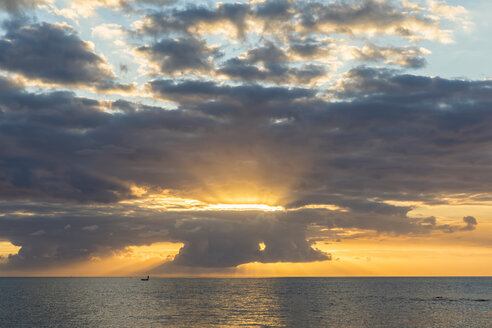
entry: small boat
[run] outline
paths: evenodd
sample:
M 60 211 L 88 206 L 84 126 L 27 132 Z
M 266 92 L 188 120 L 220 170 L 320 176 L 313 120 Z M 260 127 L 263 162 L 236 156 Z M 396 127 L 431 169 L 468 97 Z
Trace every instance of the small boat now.
M 148 278 L 141 278 L 141 281 L 148 281 L 149 280 L 149 276 L 146 277 Z

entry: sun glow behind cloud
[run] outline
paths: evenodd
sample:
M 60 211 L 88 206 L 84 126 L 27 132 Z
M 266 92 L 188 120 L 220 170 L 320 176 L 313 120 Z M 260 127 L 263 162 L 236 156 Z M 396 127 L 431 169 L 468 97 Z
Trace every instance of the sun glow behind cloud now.
M 137 199 L 121 201 L 120 204 L 129 204 L 145 208 L 169 211 L 268 211 L 281 211 L 285 210 L 282 206 L 276 205 L 262 204 L 254 203 L 255 200 L 261 198 L 252 196 L 228 198 L 232 203 L 209 203 L 195 199 L 185 198 L 173 195 L 169 191 L 165 191 L 155 194 L 147 193 L 146 189 L 139 187 L 132 187 L 132 190 Z M 234 203 L 235 198 L 237 200 L 249 200 L 253 202 Z
M 2 256 L 4 258 L 11 254 L 17 254 L 20 248 L 21 247 L 16 246 L 11 243 L 7 241 L 0 241 L 0 261 L 2 260 Z
M 212 204 L 214 205 L 209 205 L 204 209 L 208 210 L 239 211 L 248 211 L 252 210 L 259 211 L 282 211 L 285 209 L 281 206 L 273 206 L 262 204 Z

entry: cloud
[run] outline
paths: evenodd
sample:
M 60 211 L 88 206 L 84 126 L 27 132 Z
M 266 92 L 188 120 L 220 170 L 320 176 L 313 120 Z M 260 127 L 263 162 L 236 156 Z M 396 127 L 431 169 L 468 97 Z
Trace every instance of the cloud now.
M 430 39 L 446 43 L 452 42 L 448 31 L 439 29 L 438 23 L 421 11 L 411 10 L 392 1 L 359 0 L 357 1 L 338 1 L 332 2 L 326 5 L 318 2 L 313 2 L 301 7 L 301 16 L 300 27 L 306 31 L 317 32 L 328 31 L 339 34 L 360 35 L 372 34 L 389 35 L 395 35 L 412 40 Z
M 232 27 L 236 36 L 244 36 L 247 31 L 247 24 L 246 20 L 251 10 L 248 4 L 237 3 L 233 4 L 223 3 L 219 3 L 213 10 L 202 6 L 187 5 L 185 9 L 176 9 L 160 12 L 156 12 L 146 16 L 146 19 L 139 32 L 153 35 L 172 32 L 179 32 L 191 35 L 215 31 L 219 29 L 226 34 L 228 29 L 224 29 L 224 23 Z
M 100 24 L 92 30 L 94 37 L 132 40 L 137 55 L 143 55 L 154 68 L 152 77 L 141 75 L 142 95 L 153 99 L 118 99 L 64 91 L 47 90 L 46 86 L 81 87 L 95 91 L 130 90 L 133 86 L 119 84 L 106 59 L 66 24 L 28 24 L 20 20 L 5 22 L 5 34 L 0 43 L 0 68 L 11 78 L 0 77 L 0 213 L 0 237 L 22 248 L 18 254 L 10 256 L 1 269 L 36 268 L 77 262 L 124 252 L 127 247 L 174 241 L 184 245 L 174 260 L 155 270 L 163 272 L 185 268 L 227 269 L 246 263 L 330 261 L 331 255 L 316 249 L 315 242 L 341 240 L 371 233 L 375 235 L 418 235 L 471 231 L 477 227 L 477 219 L 468 215 L 462 222 L 442 224 L 436 217 L 413 217 L 410 203 L 430 205 L 452 203 L 458 196 L 474 203 L 476 195 L 490 201 L 490 166 L 492 85 L 490 81 L 475 81 L 413 75 L 393 68 L 423 68 L 428 51 L 415 43 L 425 39 L 449 43 L 451 34 L 439 25 L 449 14 L 438 10 L 391 1 L 255 1 L 243 3 L 220 3 L 212 7 L 177 4 L 159 8 L 161 1 L 123 1 L 77 2 L 65 15 L 90 15 L 102 4 L 114 9 L 137 10 L 142 19 L 131 32 L 116 24 Z M 250 204 L 278 209 L 274 211 L 234 210 L 219 204 Z M 396 45 L 373 43 L 375 36 L 397 37 Z M 121 63 L 119 71 L 132 73 L 130 63 Z M 21 84 L 43 83 L 38 90 Z M 359 66 L 360 62 L 385 68 Z
M 338 45 L 336 40 L 327 38 L 323 39 L 318 39 L 313 37 L 307 36 L 302 37 L 296 36 L 292 36 L 289 40 L 288 48 L 289 56 L 294 60 L 321 60 L 329 58 L 333 56 L 337 49 Z
M 81 229 L 83 230 L 90 231 L 94 231 L 98 229 L 100 227 L 97 225 L 89 225 L 91 226 L 86 226 Z
M 472 230 L 475 230 L 478 223 L 476 219 L 472 216 L 468 216 L 463 218 L 463 222 L 466 223 L 466 226 L 460 229 L 466 231 Z
M 22 247 L 20 253 L 9 258 L 7 268 L 36 267 L 85 260 L 123 250 L 128 246 L 164 241 L 181 242 L 185 245 L 175 259 L 176 265 L 202 267 L 229 267 L 250 262 L 294 262 L 328 260 L 330 256 L 316 250 L 312 241 L 344 238 L 336 229 L 354 229 L 385 234 L 409 235 L 472 230 L 478 222 L 472 217 L 465 217 L 465 225 L 441 224 L 434 218 L 416 218 L 409 215 L 411 207 L 391 205 L 395 201 L 409 201 L 443 205 L 453 194 L 488 194 L 491 180 L 489 151 L 492 139 L 488 123 L 491 119 L 491 82 L 457 80 L 402 74 L 396 71 L 359 67 L 350 71 L 331 92 L 336 101 L 329 101 L 319 90 L 255 85 L 234 86 L 197 80 L 155 80 L 148 85 L 156 96 L 176 102 L 176 109 L 168 110 L 122 100 L 111 102 L 78 97 L 68 92 L 31 93 L 6 78 L 0 79 L 0 147 L 0 195 L 4 202 L 1 209 L 6 215 L 0 218 L 0 237 Z M 217 204 L 250 201 L 284 206 L 288 210 L 272 213 L 253 211 L 185 211 L 187 202 L 177 202 L 177 211 L 159 211 L 159 202 L 146 205 L 147 191 L 135 194 L 133 185 L 158 193 L 165 191 L 174 197 Z M 267 246 L 263 251 L 258 247 L 261 242 Z
M 305 222 L 290 222 L 281 217 L 260 212 L 235 213 L 227 212 L 180 212 L 149 215 L 139 211 L 139 216 L 121 217 L 115 215 L 75 216 L 71 214 L 55 215 L 46 218 L 33 216 L 20 219 L 5 217 L 0 218 L 0 235 L 12 241 L 13 244 L 21 246 L 19 254 L 9 256 L 9 261 L 3 268 L 14 268 L 48 266 L 80 260 L 87 260 L 94 256 L 103 256 L 123 249 L 127 246 L 150 244 L 159 241 L 182 241 L 184 246 L 174 260 L 175 265 L 202 267 L 232 267 L 253 261 L 259 261 L 267 263 L 283 261 L 298 262 L 329 259 L 329 255 L 314 249 L 306 240 L 304 233 Z M 259 242 L 265 243 L 266 247 L 263 251 L 259 249 Z
M 4 10 L 10 13 L 16 14 L 20 14 L 21 13 L 26 9 L 33 9 L 38 5 L 36 4 L 41 4 L 49 1 L 47 0 L 0 0 L 0 10 Z
M 170 75 L 195 73 L 205 78 L 218 78 L 236 82 L 309 85 L 325 83 L 345 67 L 352 67 L 362 63 L 381 63 L 414 69 L 424 67 L 429 50 L 416 45 L 424 39 L 446 43 L 452 42 L 452 32 L 441 27 L 441 17 L 430 11 L 430 7 L 410 7 L 395 1 L 382 1 L 368 0 L 321 2 L 287 1 L 276 0 L 229 4 L 220 3 L 213 7 L 192 5 L 184 6 L 172 6 L 166 10 L 147 12 L 140 21 L 134 23 L 131 35 L 140 40 L 157 39 L 162 41 L 137 46 L 137 52 L 145 54 L 159 69 L 160 73 Z M 377 45 L 373 39 L 390 36 L 400 38 L 397 45 Z M 213 40 L 219 40 L 214 46 L 207 44 Z
M 312 81 L 322 77 L 326 75 L 326 70 L 324 66 L 320 65 L 310 64 L 300 68 L 290 67 L 287 55 L 279 48 L 270 42 L 264 46 L 248 50 L 241 58 L 234 58 L 227 60 L 224 64 L 218 71 L 219 74 L 225 75 L 232 79 L 242 81 L 267 81 L 277 83 L 287 83 L 308 84 Z
M 123 39 L 125 35 L 124 29 L 121 25 L 115 24 L 101 24 L 91 29 L 92 31 L 91 36 L 106 40 L 112 40 L 115 45 L 125 45 Z
M 149 87 L 156 97 L 177 102 L 182 104 L 197 103 L 212 101 L 219 101 L 226 104 L 237 104 L 239 108 L 245 103 L 251 103 L 282 102 L 293 101 L 314 95 L 316 91 L 301 88 L 265 87 L 258 85 L 248 85 L 236 86 L 220 85 L 214 82 L 209 81 L 191 80 L 185 80 L 178 82 L 174 80 L 156 80 L 149 82 Z M 221 110 L 220 106 L 217 106 L 217 110 Z
M 116 200 L 118 194 L 130 192 L 123 184 L 104 177 L 74 162 L 67 165 L 60 163 L 61 156 L 71 156 L 70 147 L 78 148 L 90 140 L 84 140 L 84 131 L 91 130 L 103 124 L 110 117 L 100 110 L 102 105 L 96 100 L 75 97 L 71 92 L 56 92 L 39 95 L 25 92 L 21 87 L 2 78 L 0 84 L 5 86 L 0 93 L 0 111 L 3 122 L 0 128 L 3 152 L 0 165 L 2 190 L 0 193 L 2 198 L 52 196 L 82 200 L 97 199 L 104 201 Z M 22 150 L 27 146 L 30 150 L 26 152 Z M 41 153 L 36 150 L 44 149 Z
M 160 6 L 167 5 L 174 2 L 174 0 L 74 0 L 69 2 L 69 6 L 60 9 L 54 6 L 50 7 L 55 14 L 71 19 L 76 20 L 81 17 L 84 18 L 88 18 L 95 15 L 98 9 L 101 7 L 117 10 L 123 10 L 127 12 L 138 12 L 142 6 L 150 5 L 153 6 Z
M 388 0 L 383 1 L 367 0 L 343 1 L 336 1 L 325 4 L 321 2 L 287 1 L 275 1 L 228 4 L 220 4 L 213 8 L 190 6 L 172 11 L 154 13 L 148 16 L 140 31 L 151 34 L 166 33 L 170 31 L 189 33 L 226 33 L 221 24 L 226 23 L 234 27 L 237 36 L 245 37 L 249 32 L 258 32 L 277 35 L 299 33 L 357 35 L 394 35 L 416 41 L 424 39 L 436 40 L 445 43 L 452 42 L 450 32 L 439 28 L 439 22 L 426 12 L 428 8 L 409 8 Z
M 462 6 L 458 5 L 457 6 L 449 5 L 444 1 L 434 0 L 428 0 L 429 11 L 434 14 L 438 16 L 454 22 L 460 25 L 465 31 L 469 31 L 473 28 L 474 24 L 471 20 L 470 13 L 467 9 Z
M 487 80 L 480 81 L 450 80 L 437 77 L 418 76 L 407 74 L 394 74 L 397 72 L 386 69 L 377 69 L 365 67 L 359 67 L 353 69 L 346 73 L 345 79 L 342 79 L 341 87 L 343 90 L 340 94 L 341 97 L 349 97 L 353 95 L 360 97 L 364 97 L 371 96 L 372 99 L 388 102 L 396 105 L 405 103 L 406 102 L 410 104 L 424 102 L 428 102 L 446 107 L 462 106 L 471 101 L 475 101 L 479 103 L 490 100 L 490 91 L 492 86 L 492 82 Z M 443 113 L 439 110 L 437 113 Z
M 418 219 L 406 217 L 406 213 L 398 214 L 394 211 L 371 212 L 355 211 L 350 213 L 323 209 L 310 209 L 276 212 L 248 211 L 169 211 L 158 213 L 144 206 L 140 207 L 121 203 L 111 207 L 91 207 L 74 204 L 32 203 L 14 202 L 0 203 L 0 208 L 6 215 L 0 218 L 0 236 L 21 248 L 18 254 L 10 255 L 7 263 L 0 266 L 4 270 L 41 268 L 89 260 L 95 256 L 102 257 L 123 252 L 127 246 L 147 245 L 159 242 L 179 242 L 184 244 L 172 262 L 155 269 L 159 273 L 168 273 L 181 267 L 210 268 L 217 269 L 235 267 L 241 264 L 253 262 L 271 263 L 282 262 L 306 262 L 331 260 L 331 255 L 317 250 L 313 244 L 315 240 L 335 240 L 348 237 L 337 232 L 339 228 L 391 234 L 426 234 L 441 230 L 452 232 L 465 229 L 457 225 L 438 225 L 435 218 Z M 13 211 L 20 207 L 35 213 L 28 216 L 23 216 Z
M 324 100 L 312 89 L 273 87 L 254 85 L 231 86 L 212 82 L 189 80 L 154 80 L 148 85 L 156 97 L 177 102 L 177 110 L 170 111 L 123 101 L 108 103 L 78 97 L 66 92 L 39 94 L 29 93 L 6 81 L 0 97 L 3 142 L 2 167 L 4 197 L 47 195 L 69 199 L 111 201 L 130 197 L 130 185 L 147 185 L 157 188 L 162 187 L 196 195 L 213 184 L 218 189 L 230 190 L 249 180 L 248 186 L 261 185 L 265 193 L 280 193 L 281 205 L 332 204 L 332 195 L 339 194 L 355 197 L 436 202 L 441 200 L 441 195 L 463 193 L 488 193 L 484 183 L 492 178 L 487 168 L 490 159 L 486 156 L 492 137 L 486 124 L 490 119 L 491 86 L 489 81 L 468 81 L 395 74 L 390 71 L 360 68 L 351 70 L 333 93 L 338 99 L 335 103 Z M 370 194 L 365 194 L 359 187 L 365 185 Z M 465 175 L 468 179 L 454 179 Z
M 89 43 L 82 41 L 74 30 L 69 25 L 43 23 L 23 26 L 15 22 L 7 23 L 7 32 L 0 41 L 0 68 L 12 72 L 19 73 L 28 78 L 41 80 L 48 83 L 77 86 L 90 86 L 102 90 L 120 89 L 129 90 L 132 86 L 115 83 L 115 76 L 104 59 L 96 54 Z
M 360 48 L 354 48 L 354 56 L 356 60 L 370 62 L 377 62 L 381 61 L 387 64 L 399 65 L 403 67 L 414 68 L 421 68 L 426 65 L 426 61 L 423 55 L 426 54 L 430 54 L 428 50 L 421 48 L 414 47 L 410 48 L 387 47 L 383 47 L 371 44 L 369 44 Z
M 221 56 L 216 48 L 210 47 L 203 41 L 192 38 L 184 38 L 182 39 L 163 39 L 156 43 L 150 46 L 144 46 L 137 49 L 137 51 L 146 55 L 155 63 L 159 66 L 161 73 L 169 75 L 180 74 L 190 72 L 197 73 L 210 71 L 212 68 L 212 58 Z
M 207 268 L 221 268 L 234 267 L 244 263 L 257 262 L 265 263 L 326 261 L 331 259 L 331 255 L 317 250 L 312 243 L 317 238 L 332 240 L 342 237 L 334 233 L 326 235 L 335 228 L 343 228 L 372 230 L 382 233 L 411 234 L 424 234 L 445 229 L 434 221 L 408 218 L 404 215 L 355 213 L 347 214 L 324 209 L 296 210 L 287 212 L 235 211 L 173 211 L 157 213 L 148 209 L 119 204 L 110 209 L 81 206 L 28 204 L 2 203 L 0 208 L 7 213 L 20 206 L 38 213 L 23 217 L 12 213 L 0 218 L 0 236 L 21 247 L 18 254 L 9 256 L 9 260 L 2 269 L 36 268 L 70 263 L 90 259 L 95 256 L 105 256 L 123 251 L 127 246 L 152 244 L 158 242 L 179 242 L 184 244 L 172 262 L 175 266 Z M 167 264 L 155 271 L 164 272 L 173 269 Z M 308 239 L 307 227 L 314 226 L 325 229 L 310 230 Z M 134 209 L 131 215 L 126 214 L 129 208 Z M 458 225 L 449 227 L 457 230 Z M 266 246 L 260 247 L 261 242 Z
M 291 68 L 285 65 L 272 64 L 261 68 L 246 61 L 238 59 L 230 59 L 218 71 L 219 74 L 225 75 L 233 80 L 257 82 L 255 81 L 265 81 L 283 84 L 289 83 L 304 84 L 308 84 L 326 75 L 326 69 L 320 65 L 307 65 L 301 69 Z
M 176 237 L 184 242 L 184 246 L 174 260 L 174 264 L 186 266 L 215 267 L 228 267 L 251 262 L 305 262 L 329 260 L 329 256 L 320 251 L 313 249 L 306 240 L 303 223 L 287 222 L 273 218 L 261 218 L 261 214 L 257 214 L 260 218 L 254 218 L 255 214 L 251 213 L 241 220 L 220 220 L 215 219 L 203 220 L 192 220 L 180 221 L 179 231 Z M 265 250 L 260 250 L 259 245 L 262 241 L 266 246 Z

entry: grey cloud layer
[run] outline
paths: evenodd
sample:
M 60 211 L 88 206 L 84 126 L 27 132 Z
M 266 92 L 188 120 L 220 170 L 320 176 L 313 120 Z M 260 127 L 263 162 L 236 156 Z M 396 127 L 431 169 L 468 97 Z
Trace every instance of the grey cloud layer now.
M 433 218 L 418 219 L 407 216 L 411 208 L 385 204 L 384 200 L 404 200 L 443 203 L 441 195 L 488 193 L 492 177 L 490 173 L 491 159 L 488 155 L 492 140 L 489 124 L 492 120 L 490 82 L 451 80 L 410 75 L 399 75 L 390 71 L 360 68 L 350 71 L 334 96 L 351 101 L 326 102 L 315 96 L 316 90 L 219 85 L 212 82 L 156 80 L 149 85 L 157 95 L 177 102 L 180 108 L 170 111 L 119 100 L 110 104 L 62 92 L 32 94 L 4 78 L 0 95 L 0 139 L 2 150 L 0 161 L 1 198 L 10 200 L 10 209 L 3 208 L 4 213 L 30 210 L 24 201 L 48 202 L 44 214 L 23 218 L 13 214 L 1 218 L 1 237 L 23 247 L 19 256 L 10 257 L 10 267 L 34 266 L 88 258 L 96 254 L 157 241 L 179 241 L 185 244 L 174 264 L 187 266 L 226 267 L 248 262 L 307 261 L 329 259 L 327 255 L 312 249 L 306 231 L 308 226 L 372 230 L 380 233 L 419 234 L 437 230 L 447 232 L 473 230 L 478 220 L 466 216 L 464 225 L 442 225 Z M 155 190 L 168 189 L 177 194 L 200 199 L 216 188 L 225 190 L 258 178 L 267 189 L 280 186 L 289 190 L 278 203 L 292 209 L 305 205 L 330 204 L 339 206 L 345 211 L 309 210 L 276 214 L 232 213 L 147 213 L 129 218 L 109 203 L 134 198 L 129 187 L 136 184 Z M 107 202 L 106 210 L 81 217 L 86 202 Z M 256 245 L 263 240 L 268 249 L 261 253 Z M 65 209 L 76 205 L 72 202 L 81 202 L 75 213 Z M 318 231 L 311 238 L 328 238 Z M 136 226 L 148 232 L 140 235 Z M 36 207 L 34 213 L 44 210 Z
M 350 60 L 379 63 L 417 69 L 425 66 L 424 50 L 414 45 L 416 41 L 425 38 L 439 38 L 439 33 L 446 33 L 439 29 L 438 21 L 431 15 L 426 15 L 424 10 L 409 9 L 395 1 L 338 1 L 327 3 L 317 2 L 273 0 L 257 3 L 218 4 L 215 8 L 191 5 L 149 13 L 136 31 L 136 35 L 162 38 L 157 43 L 140 47 L 139 51 L 145 53 L 149 59 L 160 66 L 162 75 L 174 75 L 178 73 L 199 73 L 213 78 L 217 75 L 237 81 L 308 85 L 332 73 L 336 62 L 347 61 L 347 53 L 352 53 Z M 231 30 L 240 43 L 236 47 L 244 49 L 240 56 L 231 55 L 229 47 L 209 47 L 205 41 L 207 35 L 231 34 Z M 368 42 L 365 46 L 352 42 L 349 38 L 370 38 L 370 34 L 398 36 L 404 40 L 405 46 L 382 46 Z M 250 41 L 260 36 L 259 47 L 250 47 Z
M 297 190 L 292 203 L 311 203 L 310 199 L 327 197 L 336 192 L 358 196 L 360 187 L 371 191 L 371 196 L 387 199 L 440 199 L 438 193 L 487 192 L 489 159 L 486 155 L 491 139 L 488 123 L 490 119 L 490 82 L 449 80 L 408 75 L 397 75 L 365 69 L 352 70 L 342 90 L 336 96 L 351 98 L 351 102 L 326 103 L 314 97 L 313 90 L 274 88 L 255 86 L 220 86 L 212 82 L 156 80 L 150 84 L 156 95 L 183 104 L 179 111 L 169 111 L 122 102 L 113 103 L 114 109 L 122 108 L 123 112 L 112 114 L 102 111 L 107 105 L 94 100 L 74 97 L 71 93 L 30 94 L 4 81 L 1 103 L 3 157 L 2 184 L 12 186 L 3 195 L 26 194 L 41 192 L 58 197 L 104 201 L 126 198 L 129 183 L 178 188 L 183 181 L 192 190 L 196 184 L 193 171 L 201 165 L 225 169 L 252 159 L 267 172 L 276 167 L 284 167 L 283 174 L 290 170 L 289 161 L 295 163 L 301 157 L 308 160 L 309 166 L 300 178 L 305 187 Z M 86 190 L 79 186 L 72 193 L 67 191 L 87 174 L 106 186 Z M 250 154 L 232 150 L 235 144 L 253 147 Z M 201 147 L 207 147 L 221 156 L 211 159 Z M 193 157 L 194 166 L 183 167 Z M 272 181 L 282 180 L 274 171 Z M 79 180 L 71 175 L 83 174 Z M 313 196 L 309 195 L 309 190 L 317 190 Z M 225 152 L 223 145 L 232 149 Z
M 183 242 L 184 246 L 176 257 L 173 263 L 180 266 L 220 267 L 231 267 L 254 261 L 265 262 L 297 262 L 329 260 L 330 255 L 314 249 L 306 240 L 305 231 L 306 222 L 293 220 L 280 215 L 255 212 L 232 213 L 228 212 L 169 212 L 159 215 L 136 211 L 136 216 L 122 216 L 124 207 L 112 208 L 113 214 L 102 215 L 100 211 L 83 209 L 76 215 L 68 213 L 36 217 L 36 216 L 20 218 L 14 215 L 0 218 L 0 237 L 9 239 L 13 243 L 22 247 L 18 255 L 10 256 L 8 264 L 2 265 L 4 269 L 34 268 L 90 259 L 94 256 L 103 256 L 121 250 L 130 245 L 141 245 L 164 241 Z M 263 242 L 268 246 L 262 252 L 259 248 L 259 242 Z
M 392 205 L 391 201 L 417 201 L 429 204 L 444 203 L 455 194 L 468 195 L 470 200 L 490 200 L 492 129 L 492 82 L 455 80 L 408 74 L 395 70 L 358 67 L 348 71 L 332 89 L 312 84 L 331 73 L 330 61 L 339 60 L 339 49 L 347 49 L 356 61 L 420 69 L 425 63 L 425 50 L 412 43 L 399 47 L 367 43 L 365 47 L 350 45 L 347 36 L 358 36 L 366 28 L 379 35 L 397 35 L 408 41 L 422 36 L 405 28 L 410 25 L 437 29 L 437 22 L 417 10 L 411 10 L 391 1 L 342 1 L 326 3 L 275 0 L 261 3 L 220 4 L 216 7 L 172 6 L 160 11 L 147 11 L 142 28 L 135 32 L 137 51 L 159 68 L 144 87 L 156 99 L 174 102 L 175 110 L 144 105 L 129 100 L 105 101 L 58 91 L 30 91 L 7 77 L 0 77 L 0 237 L 22 247 L 18 255 L 12 255 L 2 269 L 31 268 L 68 263 L 123 250 L 127 246 L 167 241 L 184 243 L 172 266 L 223 268 L 250 262 L 306 261 L 329 260 L 331 256 L 313 248 L 313 242 L 343 238 L 333 228 L 369 230 L 379 234 L 418 234 L 475 230 L 479 220 L 469 215 L 456 224 L 441 224 L 435 217 L 415 218 L 409 214 L 413 207 Z M 0 41 L 0 70 L 58 85 L 83 86 L 102 91 L 118 89 L 129 90 L 132 86 L 119 84 L 107 64 L 70 26 L 49 23 L 29 24 L 20 17 L 5 23 L 6 34 Z M 162 211 L 121 203 L 138 198 L 132 187 L 145 187 L 151 194 L 166 191 L 176 196 L 216 203 L 241 190 L 259 195 L 259 202 L 273 195 L 275 204 L 288 209 L 278 213 L 216 211 Z M 238 39 L 237 48 L 208 45 L 207 34 L 225 33 Z M 18 14 L 30 2 L 1 2 L 2 8 Z M 260 27 L 260 41 L 251 38 L 252 26 Z M 132 9 L 135 2 L 123 1 L 121 5 Z M 136 1 L 148 5 L 168 1 Z M 258 249 L 262 241 L 267 249 Z
M 336 234 L 325 234 L 332 228 L 349 228 L 372 229 L 398 234 L 427 233 L 437 230 L 448 232 L 459 230 L 473 230 L 477 223 L 474 217 L 464 217 L 465 226 L 437 225 L 435 218 L 410 219 L 402 215 L 385 214 L 373 215 L 342 215 L 336 211 L 320 210 L 304 210 L 280 213 L 211 211 L 201 212 L 167 212 L 158 214 L 154 212 L 118 204 L 110 208 L 73 206 L 69 205 L 54 207 L 52 203 L 48 205 L 24 203 L 23 208 L 38 214 L 24 217 L 20 214 L 9 214 L 0 218 L 0 238 L 6 238 L 14 244 L 22 247 L 18 254 L 9 256 L 8 262 L 0 266 L 3 270 L 33 269 L 72 263 L 83 260 L 88 260 L 95 256 L 104 256 L 123 251 L 128 245 L 146 245 L 157 242 L 183 242 L 184 246 L 171 264 L 156 268 L 156 272 L 171 270 L 173 266 L 212 268 L 225 268 L 255 261 L 264 263 L 279 262 L 306 262 L 331 260 L 331 255 L 312 248 L 314 240 L 334 240 L 341 237 Z M 7 212 L 15 210 L 21 203 L 0 204 L 0 210 Z M 310 225 L 325 229 L 307 233 L 306 228 Z M 259 243 L 267 245 L 264 250 L 260 250 Z M 134 211 L 133 215 L 124 214 L 130 209 Z
M 289 60 L 284 52 L 272 43 L 268 42 L 265 46 L 248 50 L 243 58 L 234 58 L 227 60 L 217 73 L 223 74 L 234 80 L 245 81 L 267 81 L 277 83 L 286 83 L 291 82 L 301 84 L 308 84 L 314 79 L 322 77 L 326 74 L 326 68 L 322 65 L 308 64 L 301 68 L 289 67 Z
M 404 36 L 412 36 L 414 32 L 406 29 L 404 24 L 409 22 L 431 26 L 435 26 L 435 22 L 414 10 L 403 7 L 397 2 L 388 0 L 384 1 L 365 0 L 347 1 L 337 1 L 328 3 L 305 1 L 271 0 L 258 3 L 219 4 L 215 9 L 197 6 L 189 6 L 184 9 L 176 9 L 172 11 L 154 13 L 148 16 L 148 20 L 143 27 L 144 32 L 152 34 L 173 31 L 192 33 L 199 24 L 214 24 L 222 22 L 227 22 L 233 25 L 240 36 L 248 32 L 248 19 L 257 20 L 262 23 L 265 31 L 275 28 L 275 33 L 283 33 L 276 30 L 280 25 L 290 31 L 297 28 L 309 32 L 352 34 L 357 32 L 353 29 L 375 29 L 378 33 L 385 34 L 389 32 Z
M 160 66 L 161 72 L 172 75 L 176 73 L 183 73 L 191 71 L 195 72 L 208 71 L 212 69 L 212 62 L 211 57 L 217 57 L 221 54 L 215 49 L 207 46 L 205 42 L 192 38 L 184 38 L 179 40 L 169 39 L 164 39 L 150 46 L 145 46 L 138 48 L 138 51 L 146 55 Z
M 0 68 L 4 70 L 19 73 L 29 78 L 41 79 L 46 82 L 67 85 L 86 85 L 96 87 L 101 90 L 112 89 L 129 89 L 131 86 L 119 85 L 115 82 L 115 77 L 111 70 L 107 67 L 104 59 L 93 52 L 88 43 L 82 41 L 74 30 L 68 26 L 45 23 L 30 25 L 23 25 L 18 21 L 11 21 L 4 24 L 7 29 L 6 33 L 0 41 Z

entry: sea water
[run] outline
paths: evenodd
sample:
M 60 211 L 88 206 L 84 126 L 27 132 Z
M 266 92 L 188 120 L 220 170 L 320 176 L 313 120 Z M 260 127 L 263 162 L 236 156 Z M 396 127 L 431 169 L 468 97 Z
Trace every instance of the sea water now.
M 145 283 L 138 278 L 0 278 L 0 327 L 332 327 L 492 327 L 492 278 L 300 278 L 228 279 L 152 278 Z

